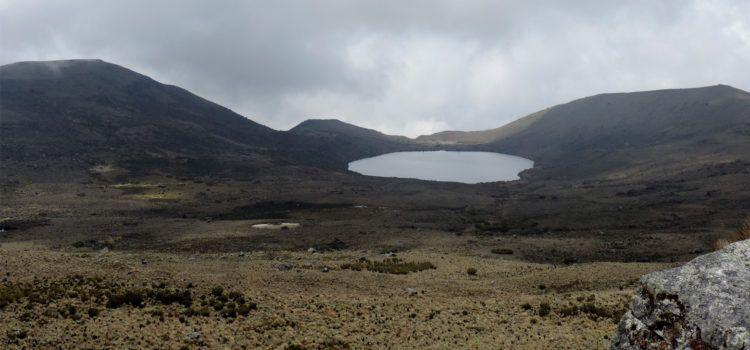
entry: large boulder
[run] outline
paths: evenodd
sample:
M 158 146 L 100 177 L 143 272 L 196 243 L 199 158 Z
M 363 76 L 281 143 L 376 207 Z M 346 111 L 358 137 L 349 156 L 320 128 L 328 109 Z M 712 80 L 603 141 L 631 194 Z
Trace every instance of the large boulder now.
M 632 302 L 629 311 L 623 316 L 610 349 L 750 349 L 750 240 L 733 243 L 722 250 L 698 257 L 681 267 L 649 274 L 641 278 L 641 288 Z

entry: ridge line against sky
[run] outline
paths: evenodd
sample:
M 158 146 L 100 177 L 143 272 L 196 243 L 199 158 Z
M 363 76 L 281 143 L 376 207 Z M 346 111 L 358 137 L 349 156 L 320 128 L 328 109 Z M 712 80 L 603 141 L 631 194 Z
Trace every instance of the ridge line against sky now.
M 479 130 L 495 128 L 523 116 L 551 106 L 598 93 L 648 90 L 728 84 L 747 91 L 750 87 L 750 0 L 643 1 L 492 1 L 423 0 L 409 1 L 209 1 L 131 1 L 127 2 L 76 0 L 64 1 L 0 0 L 0 64 L 31 60 L 98 58 L 138 71 L 164 83 L 178 85 L 270 127 L 285 130 L 308 118 L 333 118 L 392 134 L 414 136 L 445 130 Z

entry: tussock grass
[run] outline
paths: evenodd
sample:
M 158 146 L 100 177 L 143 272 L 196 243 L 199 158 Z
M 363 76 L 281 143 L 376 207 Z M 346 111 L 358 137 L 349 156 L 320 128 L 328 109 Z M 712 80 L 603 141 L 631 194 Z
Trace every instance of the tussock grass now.
M 715 241 L 713 246 L 714 250 L 720 250 L 732 243 L 745 240 L 750 239 L 750 217 L 748 217 L 742 221 L 737 228 L 734 233 L 725 237 L 720 238 Z
M 744 220 L 743 221 L 738 228 L 736 233 L 736 237 L 738 241 L 741 240 L 750 239 L 750 217 L 749 217 Z

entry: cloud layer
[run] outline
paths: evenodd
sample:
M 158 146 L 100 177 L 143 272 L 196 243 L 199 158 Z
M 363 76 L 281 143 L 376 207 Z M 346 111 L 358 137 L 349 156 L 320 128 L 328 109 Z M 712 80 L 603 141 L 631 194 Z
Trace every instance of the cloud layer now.
M 78 1 L 0 0 L 0 62 L 78 58 L 100 58 L 139 71 L 163 82 L 178 85 L 232 109 L 256 121 L 283 130 L 311 117 L 331 117 L 390 133 L 413 136 L 447 129 L 470 130 L 493 128 L 540 109 L 596 93 L 726 84 L 750 90 L 750 1 L 728 1 L 498 1 L 428 0 L 394 1 L 321 0 L 315 1 L 154 1 Z

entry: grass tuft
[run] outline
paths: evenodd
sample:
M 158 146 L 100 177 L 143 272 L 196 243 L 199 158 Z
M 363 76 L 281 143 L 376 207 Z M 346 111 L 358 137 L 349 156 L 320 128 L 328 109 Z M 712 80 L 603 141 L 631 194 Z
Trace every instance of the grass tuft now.
M 720 238 L 715 241 L 713 245 L 714 250 L 720 250 L 732 243 L 745 240 L 750 239 L 750 217 L 743 220 L 733 234 L 729 235 L 730 236 Z
M 546 302 L 543 302 L 539 304 L 538 314 L 540 317 L 544 317 L 550 314 L 551 309 L 550 304 Z

